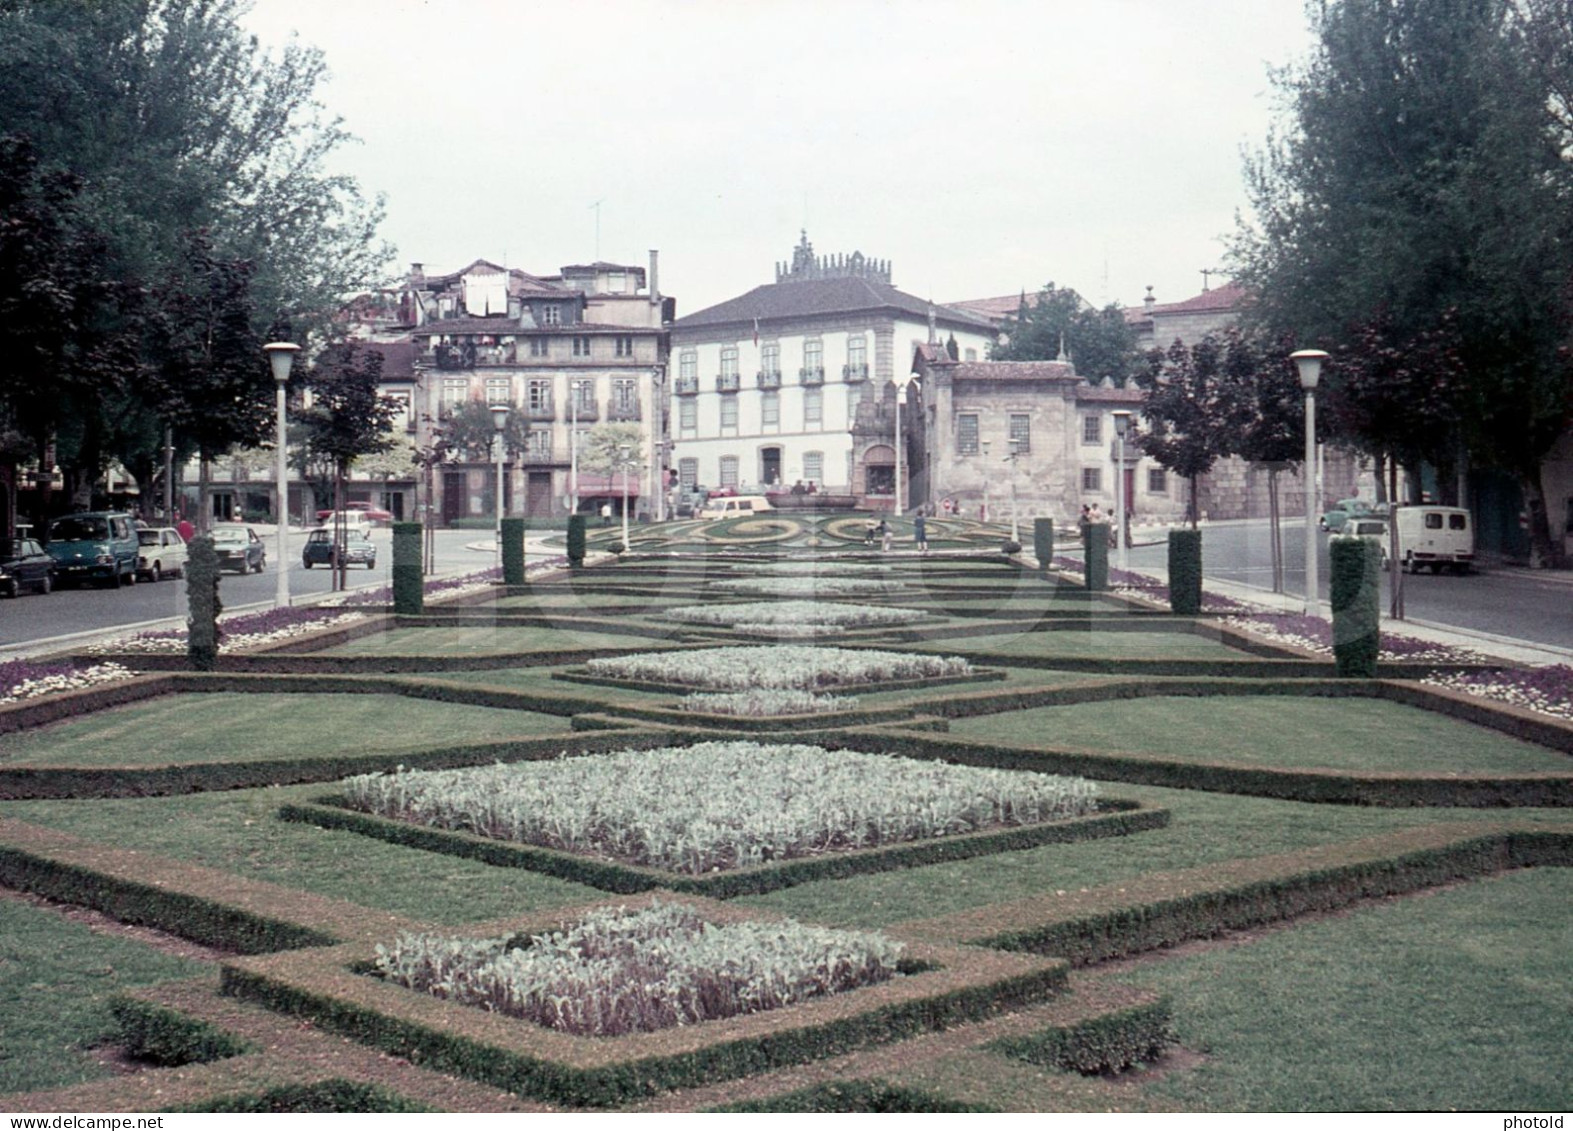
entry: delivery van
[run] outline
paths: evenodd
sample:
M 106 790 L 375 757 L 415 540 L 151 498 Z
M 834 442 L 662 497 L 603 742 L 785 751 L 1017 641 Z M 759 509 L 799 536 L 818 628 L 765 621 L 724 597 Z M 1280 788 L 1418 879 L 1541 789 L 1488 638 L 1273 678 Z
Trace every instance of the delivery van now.
M 706 520 L 713 520 L 746 516 L 750 514 L 770 511 L 774 509 L 770 502 L 763 495 L 740 495 L 710 497 L 699 511 L 697 517 Z
M 1469 572 L 1475 557 L 1473 521 L 1469 511 L 1461 508 L 1426 505 L 1410 505 L 1397 508 L 1398 551 L 1403 568 L 1410 572 L 1416 572 L 1423 566 L 1438 574 L 1445 568 L 1461 574 Z

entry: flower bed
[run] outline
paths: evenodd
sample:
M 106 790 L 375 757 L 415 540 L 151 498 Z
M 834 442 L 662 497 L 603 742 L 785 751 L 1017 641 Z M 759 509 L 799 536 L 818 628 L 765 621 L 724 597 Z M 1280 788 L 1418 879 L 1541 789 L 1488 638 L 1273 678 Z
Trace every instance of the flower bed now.
M 750 742 L 718 742 L 451 771 L 405 771 L 348 778 L 343 795 L 348 806 L 382 816 L 695 875 L 824 853 L 965 833 L 996 826 L 1030 825 L 1085 815 L 1096 806 L 1096 786 L 1082 779 L 953 765 L 802 745 L 762 745 Z
M 901 582 L 884 579 L 811 576 L 783 576 L 714 581 L 707 587 L 712 590 L 753 595 L 817 598 L 841 596 L 862 596 L 896 592 L 905 588 Z
M 785 689 L 758 689 L 750 691 L 725 693 L 699 693 L 685 696 L 680 704 L 682 710 L 710 714 L 761 718 L 788 715 L 829 713 L 854 709 L 859 701 L 855 696 L 820 695 L 805 691 Z
M 590 675 L 649 681 L 720 691 L 741 691 L 759 688 L 813 690 L 818 688 L 895 680 L 969 676 L 974 669 L 968 660 L 957 657 L 932 656 L 799 645 L 718 648 L 688 653 L 642 653 L 588 660 L 584 667 Z
M 846 628 L 877 627 L 903 625 L 926 619 L 928 614 L 918 609 L 799 600 L 776 602 L 752 602 L 735 604 L 683 606 L 666 610 L 660 616 L 684 623 L 720 626 L 758 632 L 804 629 L 814 632 L 831 632 Z
M 116 663 L 104 663 L 81 667 L 71 662 L 41 662 L 23 659 L 0 664 L 0 703 L 15 702 L 55 693 L 81 689 L 132 678 L 136 673 Z
M 600 1037 L 652 1031 L 774 1009 L 897 977 L 902 945 L 877 934 L 806 926 L 790 921 L 713 924 L 688 905 L 654 902 L 645 910 L 607 909 L 592 912 L 572 928 L 543 935 L 472 939 L 404 932 L 392 946 L 376 946 L 376 966 L 383 977 L 420 992 L 520 1018 L 566 1033 Z
M 826 560 L 803 560 L 796 561 L 741 563 L 736 567 L 740 572 L 763 574 L 771 576 L 790 575 L 805 575 L 824 578 L 859 577 L 878 577 L 885 573 L 884 567 L 862 563 Z
M 1225 618 L 1223 624 L 1255 636 L 1327 656 L 1333 655 L 1332 624 L 1324 618 L 1282 613 L 1253 613 Z M 1382 632 L 1379 657 L 1381 661 L 1417 663 L 1487 663 L 1487 657 L 1471 650 L 1424 641 L 1394 633 Z
M 1492 700 L 1560 719 L 1573 721 L 1573 666 L 1555 665 L 1527 670 L 1511 670 L 1449 674 L 1435 673 L 1422 679 L 1421 682 Z

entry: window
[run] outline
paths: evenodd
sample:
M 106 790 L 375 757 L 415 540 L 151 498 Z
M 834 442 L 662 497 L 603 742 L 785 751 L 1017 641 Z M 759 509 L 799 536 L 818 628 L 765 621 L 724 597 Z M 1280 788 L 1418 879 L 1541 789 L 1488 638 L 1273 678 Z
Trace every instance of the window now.
M 530 340 L 530 357 L 544 358 L 549 356 L 549 351 L 550 339 L 546 337 L 532 337 Z
M 546 461 L 551 458 L 552 450 L 552 431 L 548 428 L 532 428 L 527 434 L 525 454 L 526 458 L 537 461 Z
M 863 334 L 849 336 L 847 345 L 848 351 L 848 365 L 852 376 L 867 376 L 867 362 L 866 339 Z
M 731 432 L 735 433 L 738 427 L 738 398 L 736 394 L 728 394 L 720 396 L 720 426 L 723 432 Z
M 1095 445 L 1102 443 L 1102 434 L 1101 427 L 1102 419 L 1100 415 L 1091 414 L 1083 416 L 1083 427 L 1082 440 L 1083 444 Z
M 698 371 L 697 352 L 693 350 L 685 350 L 680 353 L 679 362 L 679 377 L 685 381 L 697 381 Z
M 761 372 L 769 376 L 780 378 L 780 342 L 765 342 L 761 348 Z
M 1148 493 L 1153 494 L 1167 494 L 1167 473 L 1165 469 L 1159 468 L 1149 468 L 1148 473 Z
M 681 433 L 690 437 L 695 435 L 697 427 L 697 401 L 690 398 L 679 399 L 679 428 Z
M 486 383 L 486 396 L 488 405 L 507 405 L 512 404 L 512 390 L 510 378 L 487 378 Z
M 1427 513 L 1423 516 L 1424 522 L 1424 527 L 1429 530 L 1441 530 L 1443 525 L 1442 515 L 1437 513 Z
M 780 405 L 779 394 L 772 392 L 766 392 L 761 395 L 761 427 L 772 429 L 779 429 L 780 421 Z
M 720 375 L 724 377 L 736 377 L 739 372 L 739 350 L 735 345 L 721 348 L 720 361 Z
M 632 335 L 616 335 L 614 339 L 616 356 L 622 358 L 632 357 L 634 353 L 634 340 Z
M 1029 453 L 1031 449 L 1030 414 L 1010 414 L 1008 435 L 1012 447 L 1017 454 L 1024 454 Z
M 552 405 L 552 385 L 549 380 L 535 379 L 527 382 L 527 405 L 531 413 L 546 413 L 551 411 Z
M 1465 515 L 1459 514 L 1450 514 L 1448 517 L 1448 529 L 1460 531 L 1467 529 L 1467 520 Z
M 617 378 L 612 383 L 612 400 L 613 408 L 618 412 L 625 415 L 637 412 L 639 404 L 636 380 L 629 378 Z
M 735 456 L 724 456 L 720 458 L 719 475 L 719 486 L 736 488 L 739 484 L 739 459 Z
M 957 455 L 975 455 L 979 453 L 979 419 L 977 414 L 960 414 L 957 418 Z
M 573 412 L 580 417 L 588 417 L 594 413 L 596 406 L 594 393 L 595 385 L 592 379 L 577 379 L 570 382 L 570 402 Z
M 968 348 L 964 350 L 963 359 L 967 362 L 974 362 L 978 360 L 977 355 L 977 350 L 974 348 Z
M 581 358 L 587 358 L 591 356 L 591 343 L 592 339 L 588 336 L 574 336 L 572 340 L 572 353 L 574 357 Z
M 803 390 L 803 402 L 804 428 L 821 426 L 823 419 L 823 403 L 822 390 L 818 388 L 808 388 Z
M 410 393 L 406 391 L 395 391 L 384 394 L 385 398 L 394 403 L 394 411 L 390 423 L 390 427 L 397 427 L 402 423 L 409 430 L 414 431 L 416 424 L 416 419 Z
M 678 463 L 679 485 L 683 490 L 693 490 L 698 484 L 698 459 L 689 457 L 680 459 Z
M 1101 468 L 1093 467 L 1082 468 L 1082 491 L 1087 492 L 1101 492 Z
M 468 399 L 469 381 L 464 378 L 444 378 L 442 383 L 441 400 L 442 405 L 446 407 L 456 407 Z
M 561 321 L 561 313 L 560 306 L 556 304 L 547 304 L 541 310 L 541 322 L 545 325 L 558 325 Z
M 823 343 L 818 340 L 805 340 L 804 347 L 804 377 L 823 377 Z
M 823 482 L 823 471 L 824 465 L 822 452 L 812 451 L 804 453 L 803 460 L 803 478 L 807 481 L 820 486 Z

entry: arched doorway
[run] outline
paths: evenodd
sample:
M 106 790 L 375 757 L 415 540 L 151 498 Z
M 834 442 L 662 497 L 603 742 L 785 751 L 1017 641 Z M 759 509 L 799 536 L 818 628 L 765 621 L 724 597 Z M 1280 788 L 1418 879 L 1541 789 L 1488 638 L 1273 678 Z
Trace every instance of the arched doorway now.
M 896 455 L 893 445 L 877 444 L 868 448 L 863 457 L 863 495 L 893 497 L 895 493 Z

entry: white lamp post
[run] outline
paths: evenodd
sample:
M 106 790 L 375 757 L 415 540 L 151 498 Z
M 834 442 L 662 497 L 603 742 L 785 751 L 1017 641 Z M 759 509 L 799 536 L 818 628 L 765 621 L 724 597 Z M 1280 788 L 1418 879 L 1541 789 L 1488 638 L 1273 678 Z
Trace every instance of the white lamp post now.
M 617 445 L 620 458 L 619 463 L 622 475 L 622 498 L 621 519 L 622 541 L 624 553 L 629 551 L 629 538 L 628 515 L 629 505 L 628 478 L 632 463 L 630 456 L 632 448 L 628 445 Z
M 578 432 L 577 423 L 578 393 L 577 382 L 570 379 L 570 413 L 571 417 L 570 434 L 570 515 L 578 513 L 579 506 L 577 469 L 578 463 Z
M 277 523 L 276 607 L 283 608 L 290 605 L 288 573 L 288 482 L 286 438 L 286 386 L 295 355 L 301 349 L 297 344 L 288 342 L 272 342 L 263 347 L 269 359 L 276 386 L 276 490 L 275 518 Z
M 1305 613 L 1308 617 L 1318 615 L 1319 597 L 1318 561 L 1316 540 L 1315 483 L 1317 466 L 1315 436 L 1315 390 L 1318 383 L 1322 364 L 1330 356 L 1323 350 L 1300 350 L 1290 355 L 1298 367 L 1300 383 L 1305 393 L 1305 460 L 1302 471 L 1305 494 L 1306 519 L 1305 536 L 1305 561 L 1306 583 Z
M 1016 437 L 1009 437 L 1008 442 L 1010 449 L 1010 454 L 1006 457 L 1010 467 L 1011 511 L 1011 541 L 1019 544 L 1020 540 L 1019 532 L 1016 477 L 1018 459 L 1020 454 L 1020 440 Z
M 989 510 L 989 476 L 987 463 L 991 441 L 987 440 L 981 440 L 979 446 L 982 454 L 983 476 L 983 500 L 980 521 L 986 521 Z
M 1117 440 L 1116 497 L 1116 535 L 1118 550 L 1118 568 L 1122 571 L 1128 571 L 1128 539 L 1126 535 L 1126 512 L 1128 501 L 1125 495 L 1125 441 L 1130 425 L 1131 411 L 1119 410 L 1112 413 Z
M 505 444 L 504 435 L 510 410 L 507 405 L 496 404 L 490 407 L 495 433 L 495 441 L 497 450 L 496 461 L 496 543 L 498 558 L 500 563 L 502 543 L 502 521 L 505 509 L 504 502 L 504 470 Z

